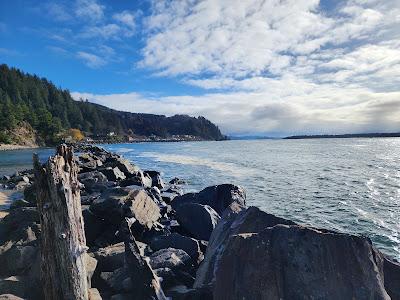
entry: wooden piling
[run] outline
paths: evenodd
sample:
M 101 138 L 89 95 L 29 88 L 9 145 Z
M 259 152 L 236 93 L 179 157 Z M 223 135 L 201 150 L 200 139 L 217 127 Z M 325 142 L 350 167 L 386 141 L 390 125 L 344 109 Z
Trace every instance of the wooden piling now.
M 41 275 L 44 293 L 46 300 L 63 299 L 69 300 L 88 299 L 88 287 L 85 264 L 86 243 L 81 208 L 79 183 L 77 178 L 78 168 L 74 160 L 72 147 L 62 145 L 57 148 L 56 156 L 50 157 L 46 165 L 41 165 L 37 155 L 34 155 L 35 180 L 37 189 L 37 204 L 40 215 L 41 229 Z

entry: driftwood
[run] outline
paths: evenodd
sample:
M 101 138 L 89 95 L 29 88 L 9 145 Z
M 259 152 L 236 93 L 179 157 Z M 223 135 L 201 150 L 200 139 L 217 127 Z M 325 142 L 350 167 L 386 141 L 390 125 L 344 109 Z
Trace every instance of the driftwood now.
M 58 147 L 56 155 L 50 158 L 45 165 L 41 165 L 36 154 L 34 158 L 35 180 L 37 188 L 37 204 L 40 215 L 41 227 L 41 275 L 45 299 L 88 299 L 88 286 L 85 266 L 86 242 L 81 208 L 79 183 L 77 179 L 78 169 L 73 157 L 73 149 L 64 145 Z

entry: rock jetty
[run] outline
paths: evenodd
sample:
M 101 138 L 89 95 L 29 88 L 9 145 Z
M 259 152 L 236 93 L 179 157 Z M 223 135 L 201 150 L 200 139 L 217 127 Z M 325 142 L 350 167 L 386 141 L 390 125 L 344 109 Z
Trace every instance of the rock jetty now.
M 175 178 L 167 184 L 158 171 L 141 169 L 122 157 L 96 146 L 82 145 L 75 149 L 73 161 L 77 165 L 81 205 L 87 249 L 85 256 L 85 263 L 89 299 L 316 299 L 400 299 L 400 264 L 379 252 L 367 237 L 345 234 L 324 229 L 307 227 L 262 211 L 255 207 L 246 207 L 246 192 L 240 187 L 229 184 L 208 187 L 197 193 L 183 194 L 184 179 Z M 24 197 L 14 202 L 9 210 L 9 214 L 0 220 L 0 299 L 45 299 L 43 289 L 48 283 L 43 282 L 41 256 L 41 216 L 37 208 L 37 181 L 31 170 L 2 178 L 3 188 L 17 189 L 23 192 Z

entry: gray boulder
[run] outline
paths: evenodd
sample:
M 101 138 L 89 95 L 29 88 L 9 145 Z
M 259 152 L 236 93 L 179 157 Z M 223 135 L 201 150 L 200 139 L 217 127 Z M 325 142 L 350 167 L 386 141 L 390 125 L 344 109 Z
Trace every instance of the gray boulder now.
M 122 207 L 124 204 L 130 191 L 128 189 L 120 188 L 112 188 L 102 193 L 100 197 L 94 200 L 90 206 L 90 210 L 93 214 L 97 216 L 118 227 L 123 218 L 122 213 Z
M 228 206 L 234 202 L 236 202 L 244 207 L 246 204 L 246 195 L 244 189 L 238 186 L 230 184 L 223 184 L 221 185 L 211 186 L 204 189 L 198 193 L 191 193 L 185 194 L 181 196 L 175 197 L 171 204 L 172 208 L 176 209 L 180 206 L 187 203 L 196 203 L 204 205 L 208 205 L 214 209 L 217 213 L 221 215 Z
M 156 187 L 160 189 L 162 189 L 166 186 L 165 185 L 162 179 L 161 174 L 160 172 L 151 170 L 152 171 L 148 170 L 144 171 L 144 174 L 149 176 L 151 178 L 152 182 L 151 186 Z
M 124 265 L 125 247 L 124 243 L 123 242 L 103 248 L 101 248 L 97 251 L 93 253 L 98 262 L 98 270 L 101 272 L 111 272 L 117 269 L 122 267 Z
M 173 233 L 168 235 L 157 236 L 153 238 L 150 244 L 150 248 L 155 251 L 163 249 L 172 248 L 184 250 L 192 258 L 195 263 L 200 263 L 203 258 L 203 254 L 200 249 L 199 242 L 193 238 L 187 237 L 177 233 Z
M 392 300 L 400 300 L 400 263 L 389 258 L 384 256 L 383 258 L 384 260 L 383 270 L 384 272 L 384 281 L 386 290 Z
M 247 210 L 238 209 L 226 214 L 213 233 L 206 253 L 205 264 L 198 270 L 194 287 L 198 288 L 212 285 L 214 299 L 380 299 L 390 299 L 384 288 L 383 273 L 383 261 L 380 253 L 373 248 L 370 241 L 366 238 L 294 225 L 294 223 L 262 212 L 256 208 L 252 207 Z
M 124 173 L 117 167 L 111 168 L 113 167 L 109 167 L 101 169 L 100 168 L 100 172 L 104 174 L 109 181 L 117 181 L 124 180 L 126 177 Z
M 169 248 L 165 249 L 162 249 L 153 253 L 150 257 L 150 265 L 153 269 L 168 268 L 172 270 L 176 270 L 178 269 L 183 270 L 187 270 L 191 268 L 191 263 L 192 261 L 189 255 L 184 251 L 180 249 Z
M 160 209 L 155 201 L 143 190 L 135 190 L 130 192 L 123 207 L 123 216 L 130 218 L 135 218 L 137 222 L 146 230 L 150 230 L 161 217 Z
M 207 205 L 203 205 L 195 203 L 187 203 L 176 208 L 176 217 L 180 225 L 193 237 L 200 240 L 209 240 L 210 236 L 212 232 L 216 226 L 220 218 L 219 214 L 213 209 Z

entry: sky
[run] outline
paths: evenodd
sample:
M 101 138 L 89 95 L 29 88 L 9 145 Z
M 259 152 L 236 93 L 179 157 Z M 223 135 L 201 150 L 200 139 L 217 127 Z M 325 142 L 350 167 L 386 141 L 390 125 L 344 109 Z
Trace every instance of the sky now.
M 216 123 L 225 134 L 282 136 L 300 134 L 328 134 L 400 131 L 400 0 L 203 0 L 80 0 L 30 1 L 0 1 L 0 62 L 49 79 L 58 86 L 69 90 L 75 99 L 81 98 L 119 110 L 170 115 L 178 114 L 201 115 Z

